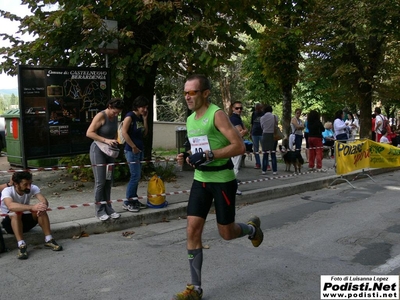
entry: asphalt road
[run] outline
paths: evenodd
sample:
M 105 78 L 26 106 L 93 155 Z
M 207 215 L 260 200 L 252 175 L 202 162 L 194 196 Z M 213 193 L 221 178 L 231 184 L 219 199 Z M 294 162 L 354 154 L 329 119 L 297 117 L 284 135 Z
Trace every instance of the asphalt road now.
M 258 248 L 253 248 L 249 240 L 245 238 L 229 241 L 222 241 L 216 230 L 214 214 L 210 214 L 204 233 L 204 244 L 210 247 L 204 250 L 203 278 L 204 299 L 263 300 L 289 300 L 320 299 L 320 275 L 347 274 L 362 275 L 399 274 L 400 248 L 399 244 L 400 222 L 400 211 L 398 178 L 400 171 L 374 176 L 375 182 L 367 178 L 354 182 L 355 190 L 348 183 L 329 188 L 239 207 L 237 211 L 237 221 L 245 221 L 254 213 L 260 217 L 265 236 L 264 243 Z M 0 299 L 73 299 L 77 300 L 128 299 L 148 300 L 171 299 L 172 294 L 183 289 L 190 277 L 185 246 L 185 227 L 187 222 L 183 219 L 134 228 L 127 230 L 59 241 L 64 247 L 64 251 L 56 252 L 38 247 L 29 246 L 30 258 L 23 262 L 16 258 L 16 250 L 0 255 L 0 268 L 1 272 Z

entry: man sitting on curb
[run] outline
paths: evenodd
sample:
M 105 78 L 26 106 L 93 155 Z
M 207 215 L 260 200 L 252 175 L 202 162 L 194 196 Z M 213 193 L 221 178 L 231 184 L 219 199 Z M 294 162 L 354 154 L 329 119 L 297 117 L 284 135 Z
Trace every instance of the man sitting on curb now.
M 27 246 L 23 238 L 23 234 L 39 224 L 45 236 L 45 247 L 50 248 L 54 251 L 61 251 L 63 247 L 56 243 L 51 234 L 49 217 L 46 211 L 48 207 L 48 201 L 40 192 L 40 190 L 37 186 L 32 184 L 32 174 L 28 171 L 24 171 L 20 172 L 15 172 L 12 177 L 12 185 L 7 183 L 7 187 L 1 191 L 1 210 L 3 214 L 8 214 L 1 223 L 7 233 L 14 234 L 18 243 L 18 259 L 28 259 Z M 29 203 L 33 195 L 35 196 L 39 202 L 33 205 Z M 32 213 L 23 213 L 28 211 Z

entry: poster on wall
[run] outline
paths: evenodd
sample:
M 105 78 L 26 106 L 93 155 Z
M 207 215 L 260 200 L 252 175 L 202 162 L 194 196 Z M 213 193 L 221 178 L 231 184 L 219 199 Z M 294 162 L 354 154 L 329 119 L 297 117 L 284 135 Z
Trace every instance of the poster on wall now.
M 86 137 L 86 132 L 94 116 L 100 111 L 104 109 L 107 102 L 111 98 L 110 73 L 109 69 L 101 68 L 87 68 L 24 66 L 19 66 L 19 72 L 18 76 L 19 84 L 20 118 L 23 142 L 23 152 L 26 160 L 40 158 L 65 156 L 88 153 L 92 141 Z

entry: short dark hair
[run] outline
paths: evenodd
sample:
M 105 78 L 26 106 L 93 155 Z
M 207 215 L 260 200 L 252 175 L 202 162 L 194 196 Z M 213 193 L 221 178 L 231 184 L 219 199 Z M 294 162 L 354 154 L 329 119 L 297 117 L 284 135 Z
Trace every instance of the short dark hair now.
M 271 112 L 272 114 L 273 110 L 273 109 L 271 105 L 265 105 L 264 109 L 264 113 L 269 112 Z
M 319 120 L 320 119 L 320 115 L 318 111 L 315 110 L 311 110 L 308 114 L 307 118 L 308 122 L 315 122 Z
M 186 81 L 199 80 L 200 84 L 200 89 L 203 90 L 211 90 L 211 84 L 209 80 L 205 75 L 201 74 L 193 74 L 188 77 L 187 77 Z
M 375 107 L 374 112 L 378 114 L 381 114 L 381 108 L 379 107 Z
M 231 104 L 232 109 L 234 105 L 237 104 L 242 104 L 242 102 L 237 100 L 238 101 L 235 101 L 231 103 Z
M 108 101 L 106 106 L 112 108 L 119 109 L 123 109 L 124 107 L 124 101 L 120 98 L 113 98 Z
M 337 119 L 342 119 L 342 114 L 344 113 L 343 110 L 339 110 L 337 111 L 336 112 L 334 117 L 335 121 Z
M 19 171 L 21 172 L 17 172 L 13 173 L 12 178 L 12 180 L 13 182 L 18 184 L 22 182 L 23 179 L 30 181 L 32 180 L 32 173 L 28 171 Z
M 140 107 L 144 107 L 149 105 L 149 101 L 146 97 L 142 96 L 139 96 L 133 100 L 132 106 L 132 110 L 137 111 L 138 108 Z

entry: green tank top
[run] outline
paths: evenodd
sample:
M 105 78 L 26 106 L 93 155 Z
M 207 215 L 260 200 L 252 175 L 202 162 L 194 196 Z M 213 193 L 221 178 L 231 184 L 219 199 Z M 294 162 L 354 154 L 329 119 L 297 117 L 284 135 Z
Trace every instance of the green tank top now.
M 217 129 L 214 124 L 215 112 L 221 108 L 211 103 L 204 115 L 200 119 L 195 119 L 195 113 L 190 115 L 187 120 L 187 133 L 191 146 L 192 153 L 201 152 L 208 150 L 214 150 L 222 148 L 230 144 L 229 140 L 220 132 Z M 224 182 L 228 182 L 235 179 L 235 175 L 233 169 L 231 170 L 227 169 L 218 171 L 201 171 L 196 169 L 194 175 L 194 179 L 201 182 L 216 182 L 220 183 Z M 230 158 L 217 159 L 206 165 L 209 166 L 220 166 L 226 164 Z

